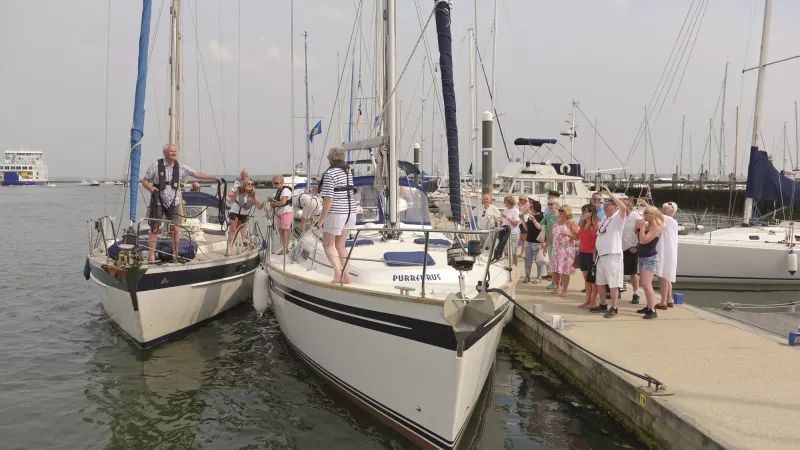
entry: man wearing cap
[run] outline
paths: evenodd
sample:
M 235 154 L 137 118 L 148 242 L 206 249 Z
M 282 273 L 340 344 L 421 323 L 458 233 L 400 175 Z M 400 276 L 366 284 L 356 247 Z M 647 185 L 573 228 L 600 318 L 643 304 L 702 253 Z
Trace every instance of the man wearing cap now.
M 655 307 L 658 309 L 666 309 L 674 306 L 672 299 L 672 284 L 676 279 L 678 251 L 678 223 L 673 217 L 678 209 L 677 203 L 672 202 L 663 203 L 662 210 L 663 220 L 662 233 L 656 248 L 659 256 L 659 261 L 655 272 L 659 279 L 659 289 L 661 296 L 660 304 Z
M 619 289 L 622 285 L 623 279 L 623 243 L 622 239 L 627 211 L 623 202 L 611 193 L 605 184 L 602 188 L 609 197 L 604 206 L 605 218 L 601 221 L 598 231 L 596 245 L 596 284 L 606 288 L 610 293 L 611 307 L 602 302 L 603 297 L 601 294 L 601 304 L 589 310 L 593 313 L 605 312 L 604 318 L 614 318 L 618 313 L 617 305 L 619 294 Z

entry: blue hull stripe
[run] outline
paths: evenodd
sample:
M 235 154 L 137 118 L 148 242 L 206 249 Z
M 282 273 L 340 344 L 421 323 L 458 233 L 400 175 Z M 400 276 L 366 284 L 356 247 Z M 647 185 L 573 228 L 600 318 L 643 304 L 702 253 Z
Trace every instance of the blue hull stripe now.
M 443 324 L 351 306 L 318 298 L 284 286 L 270 277 L 270 289 L 276 295 L 290 303 L 315 313 L 338 321 L 445 349 L 456 352 L 457 344 L 452 327 L 448 324 Z M 504 315 L 508 309 L 508 304 L 496 311 L 494 316 L 482 324 L 465 340 L 464 349 L 467 350 L 501 322 Z
M 256 269 L 259 264 L 258 254 L 254 254 L 252 258 L 244 261 L 224 265 L 201 268 L 188 268 L 180 271 L 156 273 L 152 274 L 146 273 L 138 283 L 136 287 L 136 292 L 143 292 L 217 280 L 249 272 Z M 116 280 L 100 267 L 92 265 L 91 270 L 92 275 L 103 284 L 128 292 L 128 288 L 125 281 Z

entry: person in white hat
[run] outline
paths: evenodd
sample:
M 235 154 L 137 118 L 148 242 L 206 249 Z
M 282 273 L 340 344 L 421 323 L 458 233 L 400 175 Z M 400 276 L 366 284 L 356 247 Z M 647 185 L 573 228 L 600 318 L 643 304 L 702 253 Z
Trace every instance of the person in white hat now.
M 672 299 L 672 284 L 676 279 L 678 251 L 678 223 L 673 217 L 679 208 L 675 202 L 667 202 L 662 205 L 663 223 L 661 237 L 657 245 L 657 250 L 659 257 L 659 261 L 655 272 L 659 279 L 660 303 L 656 307 L 659 309 L 666 309 L 674 306 Z

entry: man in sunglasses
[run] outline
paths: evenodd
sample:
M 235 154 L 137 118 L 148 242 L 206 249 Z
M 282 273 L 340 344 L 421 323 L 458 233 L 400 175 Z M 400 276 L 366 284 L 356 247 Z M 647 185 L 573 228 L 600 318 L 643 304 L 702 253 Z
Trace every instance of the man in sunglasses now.
M 619 290 L 623 283 L 623 243 L 622 239 L 627 211 L 623 202 L 611 193 L 607 186 L 602 186 L 609 198 L 604 205 L 605 218 L 600 222 L 596 244 L 596 284 L 602 288 L 605 287 L 610 293 L 611 308 L 605 302 L 590 310 L 590 312 L 597 313 L 604 312 L 604 318 L 614 318 L 618 313 L 617 306 L 619 294 Z
M 606 216 L 604 211 L 602 195 L 600 192 L 594 192 L 591 197 L 591 203 L 595 208 L 597 212 L 598 220 L 602 221 Z M 583 216 L 581 216 L 578 223 L 581 224 L 583 223 Z

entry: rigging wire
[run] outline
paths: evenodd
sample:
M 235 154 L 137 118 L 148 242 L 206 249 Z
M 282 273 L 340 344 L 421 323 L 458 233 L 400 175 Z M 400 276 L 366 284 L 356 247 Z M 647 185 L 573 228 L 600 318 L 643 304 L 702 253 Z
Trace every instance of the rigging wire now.
M 155 30 L 153 34 L 148 52 L 147 67 L 148 72 L 149 72 L 156 42 L 157 42 L 157 38 L 160 27 L 160 23 L 164 8 L 165 0 L 162 0 L 157 17 L 156 22 Z M 159 133 L 160 141 L 164 142 L 164 134 L 162 128 L 161 119 L 155 80 L 153 80 L 150 84 L 154 99 Z M 127 150 L 130 150 L 129 145 Z
M 219 38 L 220 68 L 220 87 L 221 103 L 220 107 L 221 111 L 221 120 L 222 140 L 220 143 L 222 150 L 223 167 L 224 165 L 224 149 L 226 145 L 225 122 L 224 78 L 223 73 L 223 69 L 224 65 L 222 60 L 224 55 L 223 36 L 223 30 L 221 21 L 222 13 L 221 6 L 222 0 L 218 0 L 218 16 Z M 208 87 L 208 81 L 206 78 L 206 84 Z
M 241 120 L 241 45 L 241 0 L 237 0 L 238 14 L 238 37 L 237 48 L 238 52 L 237 65 L 237 163 L 236 170 L 241 169 L 240 158 L 240 142 Z
M 578 105 L 576 105 L 576 109 L 580 112 L 582 116 L 596 133 L 601 140 L 611 152 L 620 164 L 625 165 L 613 149 L 608 143 L 605 139 L 595 127 L 594 124 L 590 121 L 586 115 Z
M 109 97 L 109 78 L 110 56 L 110 37 L 111 5 L 111 0 L 108 0 L 107 15 L 107 41 L 106 64 L 105 91 L 105 122 L 104 126 L 105 130 L 104 151 L 104 181 L 108 181 L 107 174 L 108 135 L 108 119 Z
M 204 60 L 202 56 L 202 52 L 199 52 L 201 67 L 203 75 L 203 79 L 205 82 L 206 90 L 211 116 L 213 120 L 214 128 L 217 138 L 219 151 L 222 161 L 223 171 L 227 174 L 227 170 L 222 146 L 223 146 L 220 136 L 210 92 L 209 84 L 204 65 Z M 188 3 L 191 18 L 195 35 L 196 44 L 199 49 L 199 37 L 197 31 L 197 24 L 195 15 L 190 3 Z
M 360 13 L 363 6 L 363 0 L 359 0 L 358 7 L 356 13 L 356 17 L 353 24 L 347 50 L 345 54 L 345 59 L 339 77 L 336 95 L 335 96 L 338 100 L 341 89 L 345 71 L 347 66 L 347 62 L 350 56 L 351 50 L 352 47 Z M 337 102 L 335 102 L 331 112 L 322 148 L 325 149 L 327 145 L 335 110 L 336 110 Z M 320 172 L 322 162 L 323 162 L 321 157 L 318 163 L 317 173 Z M 309 175 L 310 173 L 310 167 L 309 170 Z
M 496 108 L 493 110 L 494 118 L 497 122 L 497 124 L 508 160 L 512 161 L 506 142 L 504 134 Z M 484 77 L 487 87 L 489 91 L 490 100 L 493 99 L 493 93 L 492 93 L 485 67 L 482 58 L 480 51 L 476 51 Z

